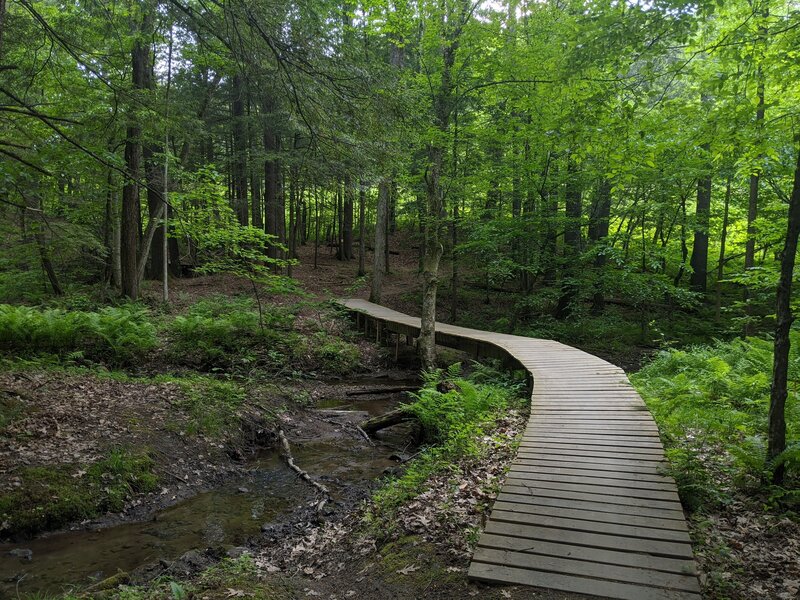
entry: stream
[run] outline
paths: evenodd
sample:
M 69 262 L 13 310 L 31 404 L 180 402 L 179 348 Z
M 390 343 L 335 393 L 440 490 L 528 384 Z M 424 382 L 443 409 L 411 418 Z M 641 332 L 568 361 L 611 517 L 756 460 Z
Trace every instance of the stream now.
M 156 513 L 148 521 L 128 523 L 92 531 L 70 531 L 48 535 L 23 542 L 0 544 L 0 599 L 11 599 L 34 593 L 60 593 L 75 585 L 84 586 L 115 574 L 118 569 L 128 572 L 150 563 L 175 560 L 189 550 L 213 547 L 231 547 L 246 543 L 247 539 L 260 533 L 262 526 L 278 522 L 293 509 L 314 498 L 314 490 L 289 469 L 276 449 L 260 451 L 248 465 L 249 471 L 217 488 L 197 495 Z M 386 445 L 367 446 L 363 440 L 343 438 L 292 445 L 292 452 L 298 465 L 326 484 L 335 501 L 342 499 L 353 486 L 367 487 L 389 467 L 396 465 L 389 457 L 396 450 Z M 378 397 L 350 399 L 331 399 L 320 403 L 316 408 L 363 411 L 372 415 L 381 414 L 394 406 L 400 397 L 383 395 Z M 30 556 L 18 556 L 20 550 L 33 552 Z

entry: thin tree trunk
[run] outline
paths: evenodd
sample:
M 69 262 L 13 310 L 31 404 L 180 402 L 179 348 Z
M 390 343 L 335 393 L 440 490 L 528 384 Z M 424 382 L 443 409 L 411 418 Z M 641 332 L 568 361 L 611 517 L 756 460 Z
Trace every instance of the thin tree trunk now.
M 458 255 L 457 251 L 458 239 L 458 222 L 459 218 L 458 203 L 453 204 L 453 218 L 451 226 L 452 247 L 451 252 L 452 275 L 451 276 L 451 304 L 450 315 L 451 321 L 454 325 L 458 317 L 458 302 L 459 298 L 458 294 L 460 286 L 460 279 Z
M 361 181 L 359 192 L 359 250 L 358 269 L 357 276 L 361 277 L 366 274 L 365 265 L 365 260 L 366 242 L 365 238 L 366 234 L 365 218 L 366 214 L 366 194 L 365 183 Z
M 265 97 L 262 102 L 262 109 L 264 122 L 263 137 L 263 146 L 265 154 L 264 165 L 264 179 L 265 183 L 264 210 L 265 215 L 264 224 L 265 233 L 275 241 L 279 238 L 278 215 L 278 197 L 280 189 L 280 172 L 277 155 L 279 151 L 279 137 L 275 132 L 272 125 L 274 118 L 274 104 L 270 97 Z M 268 257 L 274 259 L 278 257 L 278 252 L 274 245 L 270 244 L 267 250 Z
M 572 157 L 567 157 L 567 163 L 568 176 L 565 195 L 565 208 L 566 224 L 564 236 L 564 268 L 562 272 L 562 278 L 566 280 L 562 285 L 562 291 L 555 310 L 554 316 L 558 319 L 566 319 L 572 312 L 572 305 L 576 298 L 577 288 L 573 280 L 576 263 L 579 257 L 581 249 L 581 233 L 582 197 L 578 176 L 577 166 Z
M 319 197 L 319 190 L 315 188 L 314 198 L 315 218 L 315 231 L 314 254 L 314 269 L 318 269 L 318 253 L 319 249 L 320 227 L 320 220 Z
M 716 292 L 715 315 L 718 321 L 721 316 L 722 282 L 724 274 L 724 266 L 729 220 L 729 208 L 731 195 L 732 181 L 732 177 L 729 175 L 726 182 L 726 190 L 724 199 L 723 216 L 720 238 L 720 249 L 718 262 L 716 282 L 715 281 Z
M 353 243 L 354 191 L 351 180 L 350 175 L 345 175 L 343 183 L 344 191 L 343 217 L 342 224 L 342 260 L 352 260 L 353 256 Z
M 681 201 L 679 209 L 680 221 L 680 232 L 681 254 L 681 263 L 678 271 L 674 279 L 673 284 L 677 287 L 680 283 L 685 271 L 685 267 L 688 256 L 688 249 L 686 235 L 686 195 L 682 193 L 680 199 Z
M 375 227 L 375 239 L 373 257 L 373 268 L 371 284 L 371 288 L 369 300 L 377 304 L 381 302 L 383 280 L 385 275 L 385 254 L 384 249 L 387 243 L 385 226 L 390 192 L 390 186 L 388 180 L 382 179 L 379 184 L 378 189 L 378 196 Z
M 759 191 L 760 176 L 758 170 L 750 174 L 749 187 L 747 233 L 744 266 L 746 272 L 755 267 L 755 251 L 757 232 L 755 222 L 758 215 Z M 762 68 L 759 64 L 756 75 L 758 81 L 757 88 L 758 102 L 756 112 L 756 120 L 757 144 L 761 143 L 763 135 L 763 125 L 765 114 L 765 88 Z M 745 310 L 748 316 L 753 312 L 749 300 L 749 291 L 746 285 L 742 293 L 745 304 Z M 749 319 L 745 321 L 744 334 L 748 335 L 752 334 L 752 326 Z M 766 31 L 760 27 L 760 34 L 766 37 Z
M 248 134 L 245 111 L 246 101 L 246 93 L 244 79 L 238 72 L 232 78 L 231 90 L 232 94 L 231 105 L 232 127 L 232 179 L 234 210 L 240 225 L 247 226 L 249 217 L 248 204 L 248 173 L 247 166 Z
M 596 315 L 602 314 L 605 308 L 605 299 L 602 280 L 604 267 L 607 261 L 605 253 L 597 250 L 596 246 L 605 240 L 608 236 L 611 205 L 611 182 L 607 179 L 603 179 L 599 186 L 596 201 L 592 211 L 592 217 L 589 225 L 588 236 L 596 250 L 594 261 L 594 266 L 597 272 L 596 290 L 592 300 L 592 312 Z
M 694 239 L 691 260 L 692 273 L 690 279 L 690 286 L 693 291 L 705 293 L 707 289 L 707 272 L 709 237 L 709 226 L 712 180 L 710 173 L 698 180 Z M 707 155 L 710 150 L 710 144 L 704 144 L 703 149 Z
M 786 448 L 786 431 L 785 408 L 786 403 L 790 345 L 790 331 L 793 319 L 791 301 L 793 277 L 800 227 L 800 149 L 799 151 L 794 176 L 793 188 L 789 203 L 786 238 L 780 261 L 781 268 L 776 297 L 776 325 L 774 345 L 773 377 L 770 398 L 767 459 L 774 465 L 772 479 L 774 484 L 779 485 L 783 483 L 785 472 L 784 464 L 775 465 L 774 462 Z

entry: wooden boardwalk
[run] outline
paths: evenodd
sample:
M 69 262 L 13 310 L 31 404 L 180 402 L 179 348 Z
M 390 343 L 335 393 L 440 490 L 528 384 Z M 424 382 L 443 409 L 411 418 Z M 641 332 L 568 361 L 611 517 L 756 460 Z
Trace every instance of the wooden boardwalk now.
M 535 586 L 604 597 L 634 600 L 699 600 L 700 593 L 688 530 L 673 479 L 662 475 L 664 456 L 656 425 L 641 399 L 621 369 L 597 357 L 558 342 L 437 324 L 437 343 L 473 353 L 475 357 L 492 356 L 516 363 L 533 377 L 531 415 L 518 452 L 495 503 L 472 560 L 468 575 L 478 580 Z M 341 301 L 380 339 L 387 331 L 414 337 L 419 333 L 420 320 L 360 299 Z

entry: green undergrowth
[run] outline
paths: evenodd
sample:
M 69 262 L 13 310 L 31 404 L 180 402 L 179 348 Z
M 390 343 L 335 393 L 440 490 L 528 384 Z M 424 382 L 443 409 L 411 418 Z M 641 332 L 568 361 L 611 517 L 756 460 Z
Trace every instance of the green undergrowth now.
M 157 478 L 153 471 L 154 462 L 146 452 L 118 448 L 113 450 L 103 459 L 87 467 L 65 464 L 54 466 L 23 467 L 15 472 L 20 484 L 17 488 L 0 496 L 0 533 L 3 537 L 32 534 L 39 531 L 56 529 L 71 522 L 95 516 L 109 511 L 114 512 L 122 510 L 127 499 L 136 494 L 153 491 L 157 484 Z
M 178 407 L 185 412 L 189 420 L 186 432 L 192 435 L 202 434 L 214 437 L 218 437 L 239 426 L 241 417 L 237 414 L 246 398 L 247 394 L 243 386 L 234 381 L 217 380 L 209 377 L 198 377 L 178 379 L 184 393 L 183 397 L 178 403 Z
M 681 350 L 665 351 L 631 378 L 658 422 L 673 475 L 685 506 L 693 510 L 729 502 L 738 489 L 762 498 L 770 505 L 789 507 L 800 505 L 800 403 L 797 396 L 800 383 L 800 334 L 793 333 L 789 378 L 789 395 L 786 408 L 788 449 L 777 459 L 785 464 L 787 471 L 786 489 L 768 486 L 770 470 L 775 466 L 766 462 L 766 437 L 773 353 L 772 341 L 755 338 L 739 339 Z
M 291 584 L 282 579 L 272 578 L 268 581 L 262 578 L 252 557 L 247 554 L 237 559 L 225 559 L 218 564 L 205 570 L 193 580 L 181 581 L 163 578 L 145 586 L 122 586 L 113 596 L 119 600 L 184 600 L 192 598 L 249 598 L 253 600 L 288 600 L 296 597 Z
M 94 309 L 52 308 L 0 305 L 0 354 L 13 358 L 38 361 L 46 365 L 104 366 L 122 371 L 159 370 L 187 370 L 211 373 L 225 373 L 249 377 L 281 375 L 291 377 L 322 373 L 342 375 L 360 368 L 360 353 L 352 335 L 341 326 L 334 306 L 328 303 L 262 304 L 260 308 L 251 297 L 215 295 L 199 301 L 180 314 L 158 313 L 138 304 L 127 304 Z M 303 310 L 317 314 L 319 318 L 298 320 Z
M 41 309 L 22 306 L 0 305 L 0 352 L 21 356 L 30 356 L 51 354 L 70 359 L 86 359 L 120 365 L 137 360 L 157 345 L 156 327 L 151 321 L 149 312 L 143 306 L 127 305 L 106 307 L 94 312 L 75 310 L 70 311 L 56 308 Z
M 459 461 L 479 456 L 483 447 L 480 442 L 507 410 L 522 407 L 527 403 L 524 382 L 477 363 L 473 372 L 466 376 L 461 375 L 461 365 L 457 363 L 445 371 L 439 370 L 425 374 L 423 387 L 405 407 L 419 419 L 423 427 L 425 447 L 409 465 L 402 475 L 389 481 L 374 494 L 371 509 L 367 516 L 367 525 L 382 536 L 389 530 L 397 508 L 423 491 L 427 480 L 435 474 L 457 468 Z

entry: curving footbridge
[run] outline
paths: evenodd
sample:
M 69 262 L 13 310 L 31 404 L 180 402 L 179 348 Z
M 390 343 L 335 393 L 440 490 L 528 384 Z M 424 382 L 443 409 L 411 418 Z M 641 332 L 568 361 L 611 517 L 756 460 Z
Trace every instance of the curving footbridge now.
M 531 385 L 531 414 L 519 448 L 477 546 L 468 572 L 471 578 L 491 582 L 526 585 L 611 598 L 631 600 L 699 600 L 700 592 L 687 525 L 673 479 L 663 474 L 664 456 L 656 425 L 638 393 L 631 386 L 623 370 L 591 354 L 554 341 L 502 334 L 436 323 L 436 343 L 471 353 L 475 358 L 492 357 L 527 371 Z M 356 318 L 359 326 L 379 340 L 393 334 L 396 345 L 404 335 L 406 342 L 419 335 L 420 319 L 359 299 L 340 301 Z

